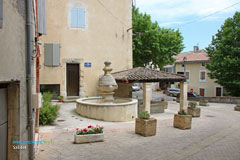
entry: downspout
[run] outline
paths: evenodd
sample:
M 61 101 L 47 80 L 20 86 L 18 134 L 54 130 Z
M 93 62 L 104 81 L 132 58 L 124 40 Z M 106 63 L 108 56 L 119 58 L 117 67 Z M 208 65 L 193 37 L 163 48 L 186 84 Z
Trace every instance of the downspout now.
M 31 15 L 32 7 L 31 0 L 26 0 L 26 18 L 27 36 L 27 98 L 28 116 L 28 140 L 32 142 L 34 140 L 33 137 L 34 132 L 33 125 L 33 119 L 32 110 L 33 112 L 32 103 L 32 64 L 32 53 L 33 49 L 32 34 L 32 22 Z M 29 159 L 32 160 L 34 159 L 34 145 L 35 144 L 31 143 L 28 148 L 29 148 Z

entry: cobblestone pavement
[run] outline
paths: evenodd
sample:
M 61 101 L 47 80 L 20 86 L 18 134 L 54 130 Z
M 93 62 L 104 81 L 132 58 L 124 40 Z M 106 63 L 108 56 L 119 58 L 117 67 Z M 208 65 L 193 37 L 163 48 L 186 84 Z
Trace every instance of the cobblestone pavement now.
M 62 105 L 59 119 L 64 117 L 65 121 L 57 122 L 54 126 L 42 127 L 40 129 L 41 140 L 54 140 L 54 144 L 44 144 L 40 145 L 39 153 L 36 156 L 36 160 L 240 160 L 240 112 L 233 110 L 234 105 L 228 104 L 224 104 L 210 103 L 210 107 L 201 107 L 201 118 L 193 118 L 192 125 L 192 129 L 188 130 L 182 130 L 173 128 L 173 114 L 176 113 L 180 105 L 172 101 L 169 103 L 169 107 L 164 113 L 151 115 L 158 119 L 157 126 L 157 135 L 152 137 L 143 137 L 134 133 L 134 122 L 116 123 L 105 122 L 92 120 L 75 115 L 73 111 L 75 107 L 75 103 L 67 103 Z M 104 125 L 105 141 L 103 142 L 84 144 L 73 144 L 74 129 L 77 127 L 85 127 L 90 124 L 93 125 L 97 124 Z

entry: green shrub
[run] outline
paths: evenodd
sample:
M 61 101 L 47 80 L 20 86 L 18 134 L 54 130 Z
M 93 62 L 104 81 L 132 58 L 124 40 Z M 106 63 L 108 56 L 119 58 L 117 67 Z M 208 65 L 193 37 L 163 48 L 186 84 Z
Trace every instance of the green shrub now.
M 146 111 L 144 111 L 138 114 L 138 116 L 139 118 L 144 119 L 149 119 L 150 118 L 150 114 Z
M 183 110 L 182 110 L 177 113 L 180 115 L 189 115 Z
M 52 101 L 53 95 L 49 92 L 44 92 L 42 98 L 43 98 L 43 102 L 51 102 L 51 99 Z
M 240 107 L 240 104 L 237 104 L 237 107 Z
M 60 107 L 57 105 L 52 105 L 51 102 L 52 98 L 52 94 L 48 92 L 47 93 L 43 93 L 43 105 L 40 109 L 39 116 L 39 124 L 44 125 L 52 123 L 57 117 L 58 116 L 58 112 Z
M 197 102 L 192 102 L 192 101 L 187 104 L 191 107 L 196 107 L 197 106 Z

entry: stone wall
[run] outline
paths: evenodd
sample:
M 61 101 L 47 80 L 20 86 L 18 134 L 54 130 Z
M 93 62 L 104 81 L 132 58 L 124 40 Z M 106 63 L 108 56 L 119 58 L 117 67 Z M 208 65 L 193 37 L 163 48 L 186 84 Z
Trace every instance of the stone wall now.
M 117 82 L 118 88 L 118 89 L 113 92 L 115 92 L 114 97 L 131 98 L 132 98 L 132 85 L 130 82 L 129 84 L 121 82 Z
M 209 101 L 209 102 L 216 103 L 225 103 L 236 104 L 240 104 L 240 97 L 205 97 L 203 98 Z M 188 101 L 199 101 L 200 99 L 201 98 L 190 97 L 189 96 Z
M 164 113 L 164 108 L 165 110 L 168 106 L 168 102 L 166 101 L 151 101 L 150 111 L 151 115 L 153 113 Z M 142 100 L 139 100 L 138 103 L 138 113 L 142 112 L 143 110 L 143 104 Z

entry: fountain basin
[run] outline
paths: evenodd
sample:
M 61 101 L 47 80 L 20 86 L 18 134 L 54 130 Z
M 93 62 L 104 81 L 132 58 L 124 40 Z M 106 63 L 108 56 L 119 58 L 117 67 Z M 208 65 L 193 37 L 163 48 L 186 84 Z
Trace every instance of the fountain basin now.
M 90 97 L 86 98 L 82 98 L 77 100 L 76 107 L 76 112 L 82 116 L 94 119 L 112 122 L 122 122 L 135 120 L 137 116 L 137 106 L 138 102 L 136 99 L 122 98 L 114 98 L 113 102 L 104 102 L 104 100 L 100 97 Z

